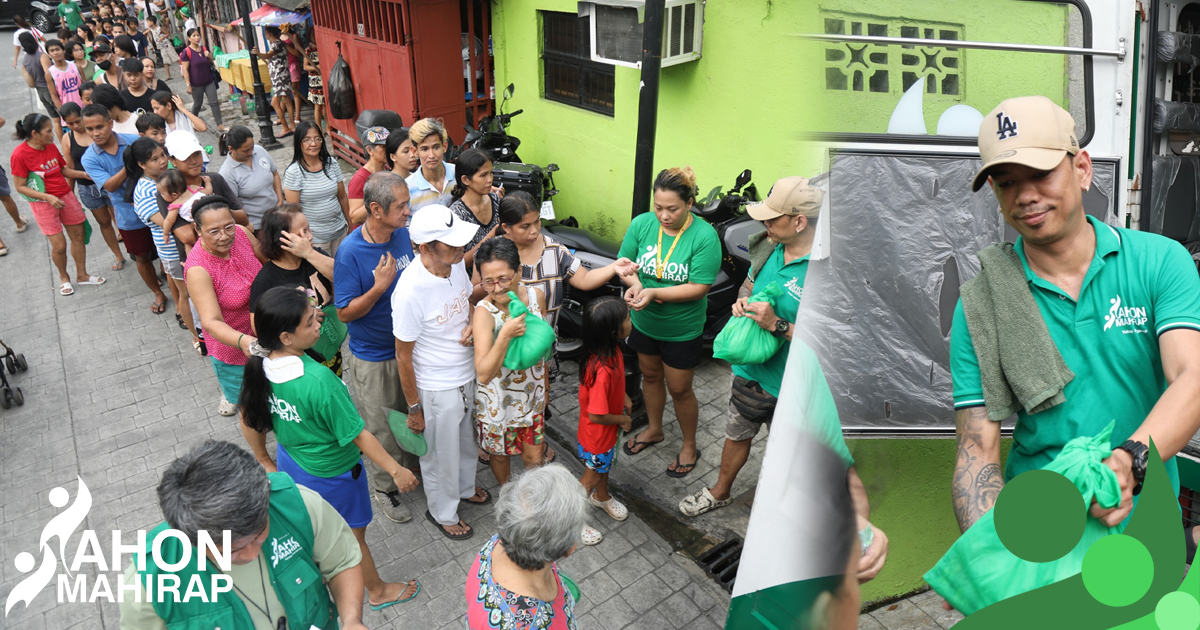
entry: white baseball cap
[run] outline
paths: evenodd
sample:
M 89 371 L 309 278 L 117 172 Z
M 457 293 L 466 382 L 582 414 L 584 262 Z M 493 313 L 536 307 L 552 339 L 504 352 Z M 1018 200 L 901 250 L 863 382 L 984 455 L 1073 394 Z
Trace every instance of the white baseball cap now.
M 188 131 L 178 129 L 167 134 L 165 141 L 165 147 L 169 156 L 178 160 L 186 160 L 192 155 L 197 152 L 203 152 L 203 148 L 194 135 Z
M 463 247 L 474 238 L 480 226 L 472 224 L 461 219 L 448 208 L 441 205 L 430 205 L 419 209 L 412 217 L 408 228 L 411 240 L 418 245 L 438 241 L 453 247 Z

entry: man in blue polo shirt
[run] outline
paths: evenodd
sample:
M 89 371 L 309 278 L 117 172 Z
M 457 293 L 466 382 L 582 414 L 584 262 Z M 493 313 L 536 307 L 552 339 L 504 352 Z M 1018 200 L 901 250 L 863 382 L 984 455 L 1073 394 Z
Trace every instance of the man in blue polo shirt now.
M 1148 444 L 1153 437 L 1176 492 L 1179 485 L 1175 456 L 1200 427 L 1200 281 L 1191 257 L 1181 245 L 1162 236 L 1109 226 L 1085 214 L 1082 195 L 1092 184 L 1092 162 L 1075 137 L 1075 123 L 1069 113 L 1043 96 L 1008 99 L 983 119 L 978 143 L 984 165 L 975 178 L 973 190 L 990 183 L 1005 221 L 1020 234 L 1006 261 L 1025 282 L 1036 306 L 1034 326 L 1016 331 L 995 320 L 995 328 L 980 327 L 989 314 L 961 301 L 955 311 L 951 335 L 951 363 L 958 445 L 952 492 L 955 513 L 963 532 L 992 507 L 1005 481 L 1024 471 L 1045 467 L 1072 438 L 1097 435 L 1113 420 L 1112 453 L 1105 461 L 1119 479 L 1123 498 L 1116 508 L 1091 505 L 1091 514 L 1111 527 L 1128 517 L 1145 475 Z M 1061 390 L 1014 403 L 998 382 L 1029 379 L 997 359 L 997 348 L 1007 348 L 1015 336 L 1042 335 L 1039 318 L 1054 347 L 1066 368 L 1055 368 L 1055 361 L 1043 362 L 1033 373 L 1058 372 Z M 1005 474 L 1000 473 L 1000 422 L 1016 407 L 1017 421 Z M 994 333 L 973 341 L 970 327 Z M 1001 376 L 984 379 L 994 365 Z
M 396 358 L 396 343 L 392 331 L 391 296 L 401 272 L 413 259 L 412 244 L 406 226 L 410 215 L 408 188 L 403 178 L 389 171 L 380 171 L 371 176 L 364 187 L 363 198 L 368 215 L 364 224 L 346 236 L 336 253 L 334 275 L 334 296 L 339 318 L 347 324 L 351 354 L 347 362 L 355 401 L 368 429 L 380 442 L 391 456 L 407 468 L 417 468 L 417 458 L 401 450 L 390 429 L 383 408 L 407 411 L 408 405 L 401 389 Z M 371 465 L 370 481 L 388 519 L 398 522 L 411 520 L 411 511 L 400 500 L 399 492 L 389 474 Z
M 115 211 L 115 219 L 126 251 L 135 262 L 140 276 L 156 298 L 150 312 L 158 314 L 165 312 L 167 299 L 160 287 L 153 262 L 157 257 L 157 251 L 150 229 L 141 221 L 132 205 L 125 197 L 126 185 L 132 186 L 136 182 L 126 182 L 127 176 L 123 160 L 126 147 L 139 138 L 133 135 L 114 133 L 110 111 L 103 105 L 91 104 L 82 110 L 82 121 L 86 133 L 91 137 L 93 144 L 85 151 L 81 161 L 83 169 L 94 182 L 110 194 Z

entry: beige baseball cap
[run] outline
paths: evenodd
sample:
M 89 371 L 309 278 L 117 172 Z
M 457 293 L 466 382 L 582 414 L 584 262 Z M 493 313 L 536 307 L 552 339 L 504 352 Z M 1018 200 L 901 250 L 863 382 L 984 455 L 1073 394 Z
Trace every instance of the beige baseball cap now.
M 819 212 L 823 198 L 823 191 L 819 188 L 810 185 L 808 179 L 796 176 L 779 179 L 772 188 L 765 201 L 748 205 L 747 211 L 751 218 L 760 221 L 768 221 L 784 215 L 792 216 L 801 215 L 815 217 Z
M 1042 95 L 1006 99 L 984 118 L 980 126 L 978 144 L 983 165 L 974 178 L 971 190 L 978 191 L 986 182 L 989 168 L 1003 164 L 1018 164 L 1045 171 L 1051 170 L 1058 166 L 1067 154 L 1076 155 L 1080 149 L 1075 132 L 1075 122 L 1069 112 Z

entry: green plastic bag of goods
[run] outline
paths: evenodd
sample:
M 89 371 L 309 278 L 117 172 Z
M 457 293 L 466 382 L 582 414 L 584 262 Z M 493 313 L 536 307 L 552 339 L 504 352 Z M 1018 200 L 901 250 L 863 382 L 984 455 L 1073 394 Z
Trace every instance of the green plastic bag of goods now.
M 781 344 L 782 339 L 763 329 L 757 322 L 747 316 L 732 318 L 721 331 L 714 341 L 713 356 L 735 365 L 758 364 L 764 363 L 776 354 Z M 776 282 L 771 282 L 763 290 L 749 297 L 748 303 L 763 302 L 775 307 L 777 298 L 782 294 L 782 290 Z
M 1124 524 L 1109 528 L 1088 513 L 1081 538 L 1072 550 L 1059 559 L 1046 562 L 1032 562 L 1021 559 L 1008 550 L 998 537 L 992 509 L 986 513 L 961 536 L 924 578 L 931 587 L 957 610 L 968 615 L 999 601 L 1054 583 L 1080 573 L 1085 555 L 1093 543 L 1106 536 L 1123 532 Z M 1115 473 L 1101 462 L 1111 454 L 1110 438 L 1115 422 L 1111 422 L 1101 433 L 1093 437 L 1079 437 L 1068 442 L 1059 455 L 1043 469 L 1060 473 L 1078 488 L 1083 499 L 1078 509 L 1086 513 L 1093 498 L 1103 507 L 1110 508 L 1119 504 L 1121 497 L 1120 485 Z
M 524 335 L 514 338 L 509 344 L 503 364 L 505 368 L 517 371 L 528 369 L 550 356 L 556 339 L 554 329 L 540 317 L 530 312 L 528 308 L 511 290 L 508 294 L 510 299 L 509 312 L 511 319 L 526 314 L 525 322 L 526 328 Z
M 312 348 L 328 360 L 333 358 L 340 349 L 348 333 L 348 326 L 338 318 L 335 304 L 326 305 L 322 310 L 325 315 L 320 331 L 320 338 Z

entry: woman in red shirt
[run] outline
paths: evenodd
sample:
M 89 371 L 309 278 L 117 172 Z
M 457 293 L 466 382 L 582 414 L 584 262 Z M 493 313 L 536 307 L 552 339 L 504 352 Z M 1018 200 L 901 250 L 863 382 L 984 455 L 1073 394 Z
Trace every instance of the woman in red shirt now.
M 52 260 L 60 275 L 59 295 L 68 296 L 75 292 L 66 268 L 67 242 L 63 235 L 64 229 L 71 240 L 71 253 L 76 265 L 78 285 L 97 285 L 105 283 L 105 278 L 92 276 L 86 270 L 86 254 L 84 242 L 84 225 L 86 218 L 83 208 L 73 192 L 67 178 L 87 178 L 83 171 L 68 168 L 56 144 L 51 118 L 41 113 L 32 113 L 15 124 L 16 138 L 23 141 L 12 153 L 10 164 L 16 190 L 28 199 L 37 224 L 50 243 Z

